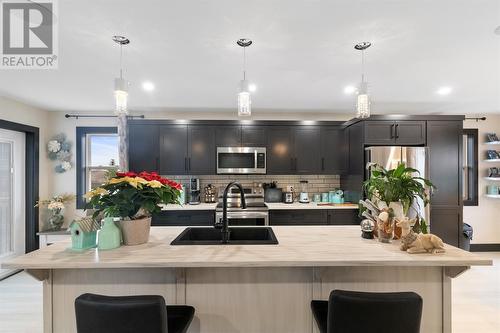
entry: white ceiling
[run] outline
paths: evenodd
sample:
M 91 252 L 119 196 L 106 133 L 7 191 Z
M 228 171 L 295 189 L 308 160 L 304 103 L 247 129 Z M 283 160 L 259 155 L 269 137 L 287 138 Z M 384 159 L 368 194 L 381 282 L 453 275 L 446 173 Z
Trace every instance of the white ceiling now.
M 49 110 L 73 111 L 104 111 L 113 109 L 113 79 L 118 73 L 119 47 L 111 41 L 111 35 L 120 34 L 130 37 L 131 43 L 125 50 L 125 77 L 131 81 L 130 108 L 136 111 L 183 109 L 189 111 L 206 109 L 234 111 L 238 83 L 241 78 L 242 51 L 234 42 L 241 37 L 251 38 L 255 42 L 248 50 L 248 78 L 259 87 L 253 98 L 253 109 L 267 109 L 343 113 L 353 109 L 354 97 L 343 94 L 344 86 L 358 83 L 360 76 L 360 54 L 352 46 L 359 41 L 371 41 L 374 45 L 367 51 L 367 70 L 375 113 L 485 113 L 500 112 L 500 36 L 493 33 L 500 22 L 500 1 L 496 0 L 301 0 L 263 0 L 257 1 L 223 0 L 213 1 L 205 0 L 133 1 L 59 0 L 59 69 L 30 71 L 0 70 L 0 93 Z M 149 93 L 142 90 L 141 82 L 148 79 L 156 84 L 156 91 Z M 453 87 L 453 93 L 447 96 L 438 96 L 435 90 L 444 85 Z

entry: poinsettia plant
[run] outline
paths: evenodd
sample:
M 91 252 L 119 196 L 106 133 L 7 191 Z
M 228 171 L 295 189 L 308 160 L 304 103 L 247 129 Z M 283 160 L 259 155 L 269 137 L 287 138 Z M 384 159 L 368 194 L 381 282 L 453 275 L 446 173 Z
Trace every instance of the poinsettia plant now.
M 138 219 L 150 216 L 161 211 L 161 204 L 179 204 L 180 191 L 182 188 L 181 184 L 166 178 L 164 178 L 153 172 L 142 172 L 138 173 L 132 172 L 116 172 L 116 174 L 111 176 L 106 183 L 95 189 L 89 192 L 85 195 L 88 201 L 85 209 L 94 209 L 94 218 L 102 214 L 108 217 L 120 217 L 124 219 Z

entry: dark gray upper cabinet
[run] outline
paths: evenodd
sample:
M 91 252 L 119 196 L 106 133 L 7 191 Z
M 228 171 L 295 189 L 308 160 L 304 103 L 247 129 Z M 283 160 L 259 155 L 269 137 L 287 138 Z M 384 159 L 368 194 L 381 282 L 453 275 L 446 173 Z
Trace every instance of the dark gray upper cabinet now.
M 426 121 L 396 121 L 394 130 L 395 138 L 395 143 L 399 145 L 425 145 L 426 141 Z
M 241 125 L 223 125 L 215 127 L 215 143 L 217 147 L 232 147 L 237 146 L 237 147 L 241 146 Z
M 316 174 L 321 173 L 321 143 L 320 128 L 316 126 L 296 126 L 293 130 L 294 158 L 293 167 L 296 174 Z
M 215 145 L 215 129 L 211 126 L 204 126 L 188 125 L 188 153 L 187 170 L 189 174 L 207 174 L 205 175 L 215 174 L 215 156 L 216 152 Z
M 265 147 L 267 143 L 267 127 L 261 126 L 243 125 L 241 129 L 241 134 L 242 140 L 241 145 L 248 147 Z
M 340 174 L 345 173 L 348 169 L 348 151 L 349 147 L 348 142 L 348 131 L 337 127 L 329 126 L 325 126 L 320 129 L 321 141 L 321 171 L 325 174 Z
M 128 138 L 129 142 L 129 170 L 138 172 L 142 171 L 155 172 L 160 172 L 160 163 L 159 159 L 160 153 L 160 149 L 159 126 L 154 124 L 132 124 L 128 126 L 129 136 Z
M 426 121 L 380 121 L 364 121 L 364 143 L 367 145 L 424 145 L 426 142 Z
M 164 175 L 182 175 L 188 173 L 188 129 L 187 125 L 162 125 L 160 128 L 160 173 Z
M 267 129 L 267 174 L 290 174 L 294 172 L 293 139 L 293 131 L 291 126 L 269 126 Z

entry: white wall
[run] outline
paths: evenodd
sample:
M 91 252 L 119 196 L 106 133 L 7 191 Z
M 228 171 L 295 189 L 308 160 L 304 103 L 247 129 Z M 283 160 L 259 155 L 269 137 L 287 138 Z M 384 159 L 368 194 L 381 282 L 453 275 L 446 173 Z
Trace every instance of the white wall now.
M 486 133 L 497 133 L 500 137 L 500 116 L 492 115 L 487 115 L 487 121 L 466 120 L 464 123 L 464 128 L 478 128 L 479 142 L 478 146 L 479 156 L 479 170 L 478 174 L 479 180 L 479 206 L 464 206 L 464 221 L 473 226 L 474 232 L 474 237 L 472 243 L 500 243 L 500 199 L 493 199 L 485 197 L 486 190 L 486 186 L 492 182 L 484 179 L 483 177 L 487 176 L 488 168 L 495 166 L 500 167 L 500 163 L 498 164 L 485 163 L 486 153 L 487 149 L 493 149 L 500 150 L 500 147 L 493 147 L 485 145 L 486 139 Z
M 39 187 L 39 193 L 41 198 L 46 198 L 50 195 L 52 195 L 52 178 L 53 174 L 51 166 L 46 156 L 45 144 L 50 134 L 50 129 L 49 112 L 44 110 L 21 103 L 8 98 L 0 96 L 0 119 L 36 127 L 39 127 L 40 141 L 40 145 L 39 149 L 40 153 L 39 174 L 40 178 Z M 41 215 L 40 219 L 41 223 L 44 219 L 43 210 L 40 210 Z

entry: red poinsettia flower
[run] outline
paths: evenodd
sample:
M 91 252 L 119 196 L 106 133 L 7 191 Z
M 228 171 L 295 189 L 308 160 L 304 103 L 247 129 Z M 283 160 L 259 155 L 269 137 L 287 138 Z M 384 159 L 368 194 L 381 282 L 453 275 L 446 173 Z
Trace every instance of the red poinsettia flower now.
M 135 177 L 138 175 L 134 172 L 117 172 L 116 175 L 118 177 Z

